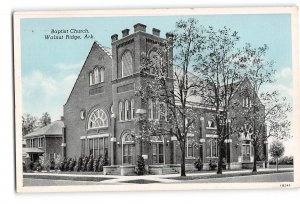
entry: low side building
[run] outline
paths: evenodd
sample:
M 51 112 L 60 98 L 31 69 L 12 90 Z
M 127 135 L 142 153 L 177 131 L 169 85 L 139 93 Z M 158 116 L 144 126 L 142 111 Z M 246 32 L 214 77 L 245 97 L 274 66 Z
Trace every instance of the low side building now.
M 32 132 L 24 136 L 24 138 L 26 142 L 26 147 L 24 148 L 23 146 L 23 155 L 27 155 L 25 157 L 30 161 L 34 162 L 38 161 L 40 156 L 44 156 L 49 159 L 54 159 L 58 156 L 62 156 L 62 150 L 63 132 L 64 122 L 61 120 L 57 120 L 46 126 L 41 128 L 39 128 Z

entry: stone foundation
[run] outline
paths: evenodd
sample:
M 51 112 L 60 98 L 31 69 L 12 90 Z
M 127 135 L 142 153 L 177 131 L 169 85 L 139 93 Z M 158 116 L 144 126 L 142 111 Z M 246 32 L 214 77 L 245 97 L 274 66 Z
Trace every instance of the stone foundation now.
M 120 166 L 114 165 L 110 166 L 103 166 L 103 175 L 112 175 L 118 173 Z
M 121 176 L 125 176 L 134 175 L 135 173 L 135 166 L 133 165 L 129 165 L 127 166 L 120 166 L 120 170 L 121 170 L 120 172 Z

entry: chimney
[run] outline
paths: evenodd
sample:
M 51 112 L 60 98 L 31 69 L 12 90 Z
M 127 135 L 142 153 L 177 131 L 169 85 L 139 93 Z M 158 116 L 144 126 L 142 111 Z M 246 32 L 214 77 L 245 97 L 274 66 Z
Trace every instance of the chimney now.
M 59 120 L 64 121 L 64 116 L 61 116 L 61 119 Z
M 118 35 L 116 34 L 112 35 L 111 38 L 112 42 L 119 40 L 118 39 Z
M 129 35 L 129 29 L 126 29 L 122 30 L 122 37 L 125 37 Z
M 174 35 L 170 32 L 166 33 L 166 38 L 168 39 L 169 38 L 173 39 Z
M 152 29 L 152 34 L 159 37 L 160 35 L 160 30 L 155 28 Z
M 139 23 L 138 23 L 134 25 L 134 32 L 141 31 L 146 32 L 146 25 Z

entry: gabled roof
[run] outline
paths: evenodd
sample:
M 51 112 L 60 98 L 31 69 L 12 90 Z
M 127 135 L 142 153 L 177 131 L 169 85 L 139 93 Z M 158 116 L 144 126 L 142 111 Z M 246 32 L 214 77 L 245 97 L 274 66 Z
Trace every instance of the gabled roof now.
M 65 104 L 67 104 L 73 91 L 78 80 L 80 75 L 81 75 L 82 72 L 89 57 L 95 45 L 102 49 L 112 60 L 112 49 L 107 47 L 102 46 L 99 42 L 95 41 L 94 41 L 93 45 L 92 45 L 88 54 L 86 57 L 84 64 L 82 66 L 80 71 L 74 84 L 73 85 L 72 89 Z
M 39 128 L 28 134 L 23 137 L 26 138 L 30 137 L 46 135 L 47 136 L 62 136 L 63 132 L 64 122 L 60 120 L 57 120 L 46 126 L 45 127 Z
M 101 48 L 102 48 L 105 53 L 111 58 L 112 58 L 112 49 L 111 48 L 102 46 L 98 41 L 95 41 L 96 44 Z

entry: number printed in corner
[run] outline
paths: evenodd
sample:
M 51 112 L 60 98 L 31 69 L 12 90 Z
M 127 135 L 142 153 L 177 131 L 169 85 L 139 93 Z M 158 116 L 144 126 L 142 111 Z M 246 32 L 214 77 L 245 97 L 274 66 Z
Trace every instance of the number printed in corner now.
M 280 184 L 281 189 L 282 188 L 287 188 L 292 186 L 289 184 Z

